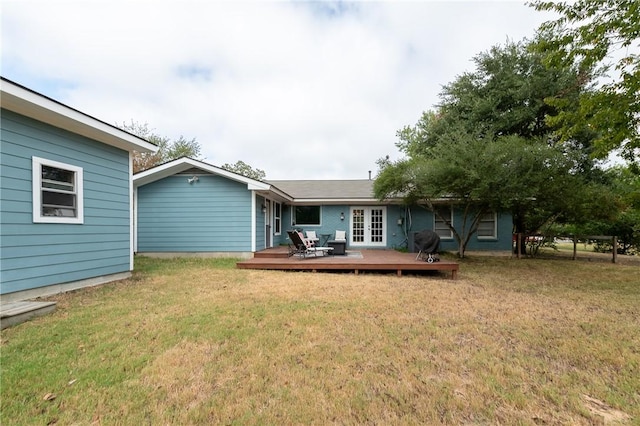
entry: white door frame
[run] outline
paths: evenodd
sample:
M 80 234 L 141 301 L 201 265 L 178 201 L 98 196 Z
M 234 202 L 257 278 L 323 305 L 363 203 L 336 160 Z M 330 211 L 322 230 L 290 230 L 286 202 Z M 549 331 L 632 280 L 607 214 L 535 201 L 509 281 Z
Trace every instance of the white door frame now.
M 273 204 L 270 199 L 264 198 L 265 206 L 265 221 L 264 219 L 265 227 L 265 232 L 264 230 L 265 238 L 265 248 L 269 248 L 273 247 L 274 232 L 273 231 L 273 215 L 272 208 Z
M 386 206 L 352 206 L 350 209 L 350 246 L 355 246 L 386 247 L 386 235 L 387 231 L 386 220 Z

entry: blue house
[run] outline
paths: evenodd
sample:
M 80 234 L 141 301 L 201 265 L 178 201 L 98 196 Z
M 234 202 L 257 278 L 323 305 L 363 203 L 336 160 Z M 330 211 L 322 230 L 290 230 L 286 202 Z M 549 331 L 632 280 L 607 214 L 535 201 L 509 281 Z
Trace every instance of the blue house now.
M 129 277 L 133 267 L 133 236 L 132 152 L 155 152 L 155 145 L 115 127 L 3 78 L 1 82 L 0 203 L 0 292 L 3 303 L 51 294 Z
M 441 250 L 457 250 L 457 245 L 447 224 L 425 208 L 418 206 L 404 206 L 400 200 L 380 201 L 373 196 L 373 180 L 281 180 L 257 181 L 193 159 L 181 158 L 134 175 L 136 206 L 136 251 L 145 254 L 171 256 L 188 254 L 193 255 L 211 255 L 249 258 L 257 251 L 287 243 L 287 230 L 296 229 L 315 231 L 321 243 L 334 237 L 336 230 L 347 231 L 347 248 L 414 249 L 414 234 L 427 228 L 434 230 L 441 236 Z M 510 215 L 496 212 L 483 216 L 478 230 L 469 243 L 468 250 L 510 251 L 512 242 L 512 220 Z M 441 216 L 448 218 L 456 227 L 462 224 L 462 214 L 451 204 L 444 201 L 439 207 Z

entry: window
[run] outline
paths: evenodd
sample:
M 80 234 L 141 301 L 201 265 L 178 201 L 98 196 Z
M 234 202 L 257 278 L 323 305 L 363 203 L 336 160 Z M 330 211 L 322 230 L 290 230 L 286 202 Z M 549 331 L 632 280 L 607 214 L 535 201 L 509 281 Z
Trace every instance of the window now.
M 79 167 L 37 157 L 32 157 L 33 222 L 42 223 L 74 223 L 79 224 L 83 223 L 83 170 Z
M 477 235 L 478 239 L 497 239 L 497 215 L 494 211 L 483 215 L 480 219 L 477 230 Z
M 281 233 L 281 204 L 279 203 L 274 203 L 274 234 L 276 235 L 280 235 Z
M 320 206 L 295 206 L 292 221 L 292 226 L 315 225 L 320 225 Z
M 447 207 L 445 208 L 438 208 L 437 211 L 439 213 L 440 217 L 438 215 L 434 213 L 434 231 L 442 238 L 448 239 L 453 238 L 453 234 L 446 222 L 440 218 L 445 218 L 449 223 L 453 224 L 453 212 L 451 207 Z

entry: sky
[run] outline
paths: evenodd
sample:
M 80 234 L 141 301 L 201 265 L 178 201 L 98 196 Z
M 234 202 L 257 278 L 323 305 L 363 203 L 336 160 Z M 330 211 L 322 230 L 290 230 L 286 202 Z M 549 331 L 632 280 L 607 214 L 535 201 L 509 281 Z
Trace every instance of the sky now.
M 202 149 L 200 159 L 215 166 L 241 161 L 266 172 L 267 179 L 366 179 L 377 172 L 376 160 L 389 155 L 392 160 L 402 157 L 396 146 L 398 129 L 416 124 L 423 112 L 437 105 L 442 86 L 454 81 L 457 76 L 474 70 L 473 57 L 498 45 L 533 37 L 539 24 L 554 17 L 538 11 L 519 1 L 425 1 L 333 2 L 166 0 L 3 0 L 1 6 L 1 72 L 2 76 L 110 124 L 145 123 L 155 134 L 172 139 L 196 139 Z

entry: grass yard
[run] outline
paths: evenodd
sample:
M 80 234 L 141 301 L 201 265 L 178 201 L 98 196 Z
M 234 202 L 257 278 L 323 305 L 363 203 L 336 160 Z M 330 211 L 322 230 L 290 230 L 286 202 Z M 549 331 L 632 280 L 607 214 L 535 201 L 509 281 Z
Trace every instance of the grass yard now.
M 458 281 L 439 276 L 363 275 L 237 270 L 233 260 L 192 259 L 160 260 L 138 257 L 133 279 L 55 297 L 59 309 L 53 314 L 1 331 L 1 425 L 93 424 L 435 424 L 640 424 L 640 265 L 558 259 L 521 259 L 473 257 L 462 262 Z

